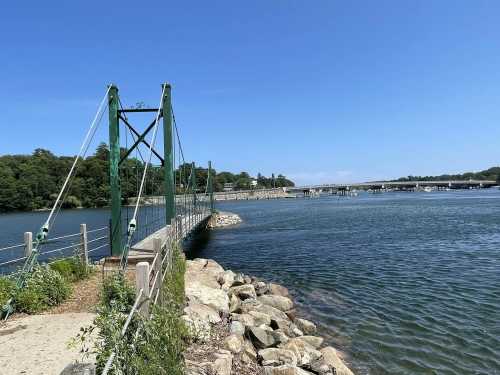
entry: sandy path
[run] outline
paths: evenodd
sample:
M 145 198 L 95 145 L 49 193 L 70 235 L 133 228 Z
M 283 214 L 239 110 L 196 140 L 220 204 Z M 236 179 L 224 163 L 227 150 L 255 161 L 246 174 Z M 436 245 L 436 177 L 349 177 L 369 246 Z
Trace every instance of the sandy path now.
M 63 314 L 56 314 L 21 316 L 8 321 L 0 327 L 0 373 L 12 375 L 22 374 L 37 375 L 58 375 L 67 365 L 76 360 L 81 360 L 81 356 L 76 349 L 68 349 L 68 342 L 78 334 L 80 327 L 90 325 L 96 314 L 91 313 L 67 313 Z

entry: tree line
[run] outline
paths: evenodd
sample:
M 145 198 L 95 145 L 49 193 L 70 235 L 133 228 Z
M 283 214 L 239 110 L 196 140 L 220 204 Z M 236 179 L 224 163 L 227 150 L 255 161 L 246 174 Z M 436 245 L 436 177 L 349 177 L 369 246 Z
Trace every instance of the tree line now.
M 37 210 L 50 207 L 54 202 L 75 157 L 57 156 L 45 149 L 35 149 L 31 155 L 8 155 L 0 156 L 0 212 Z M 108 205 L 110 197 L 109 178 L 109 149 L 105 143 L 100 143 L 94 154 L 79 161 L 78 166 L 64 200 L 63 208 L 88 207 L 103 207 Z M 214 191 L 222 191 L 225 184 L 230 183 L 238 190 L 246 189 L 294 186 L 294 183 L 282 175 L 268 178 L 260 174 L 254 179 L 246 172 L 234 174 L 230 172 L 217 172 L 212 168 Z M 128 157 L 120 166 L 122 198 L 126 204 L 128 199 L 137 195 L 145 164 L 141 159 Z M 208 175 L 208 168 L 195 167 L 195 179 L 191 174 L 191 164 L 185 163 L 175 170 L 175 176 L 177 193 L 183 193 L 189 185 L 189 178 L 195 180 L 198 192 L 205 192 Z M 156 166 L 149 166 L 143 195 L 162 195 L 164 191 L 163 176 L 163 169 Z M 257 181 L 257 185 L 253 187 L 252 180 Z M 126 150 L 122 149 L 120 154 L 125 155 Z
M 461 174 L 446 174 L 435 176 L 412 176 L 402 177 L 396 180 L 391 181 L 400 181 L 404 182 L 409 181 L 437 181 L 442 180 L 446 181 L 451 180 L 456 180 L 463 181 L 472 179 L 473 180 L 492 180 L 496 181 L 500 184 L 500 167 L 493 167 L 486 170 L 481 171 L 477 172 L 468 172 Z

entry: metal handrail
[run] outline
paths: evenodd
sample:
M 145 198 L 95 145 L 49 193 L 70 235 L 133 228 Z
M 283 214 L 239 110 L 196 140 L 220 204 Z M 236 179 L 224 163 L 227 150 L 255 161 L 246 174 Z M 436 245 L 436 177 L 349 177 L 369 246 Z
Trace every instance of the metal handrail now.
M 23 242 L 22 244 L 18 244 L 9 246 L 2 248 L 0 248 L 0 252 L 1 251 L 7 250 L 20 247 L 24 247 L 25 245 Z

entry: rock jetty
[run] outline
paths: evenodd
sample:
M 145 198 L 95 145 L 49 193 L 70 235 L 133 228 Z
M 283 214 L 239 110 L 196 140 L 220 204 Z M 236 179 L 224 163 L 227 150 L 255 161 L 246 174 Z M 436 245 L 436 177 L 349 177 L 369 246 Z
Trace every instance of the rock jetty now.
M 210 229 L 225 227 L 234 225 L 238 224 L 242 222 L 242 219 L 237 214 L 228 212 L 215 212 L 217 213 L 213 214 L 209 221 L 208 226 Z
M 353 375 L 352 371 L 345 365 L 333 347 L 324 345 L 324 339 L 317 335 L 316 325 L 312 322 L 298 317 L 291 296 L 286 288 L 277 284 L 265 282 L 230 270 L 226 270 L 213 260 L 197 259 L 187 262 L 187 269 L 185 278 L 187 303 L 183 317 L 194 337 L 193 342 L 185 352 L 186 375 L 251 375 L 255 374 L 272 375 Z

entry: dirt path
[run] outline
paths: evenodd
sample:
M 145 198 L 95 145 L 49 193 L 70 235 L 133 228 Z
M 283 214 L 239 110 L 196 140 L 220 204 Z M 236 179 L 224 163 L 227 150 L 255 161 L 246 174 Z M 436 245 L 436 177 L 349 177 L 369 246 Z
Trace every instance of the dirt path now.
M 39 315 L 14 314 L 10 319 L 0 324 L 0 374 L 15 375 L 19 374 L 34 375 L 58 375 L 69 364 L 77 360 L 82 360 L 82 356 L 78 352 L 78 348 L 69 349 L 68 344 L 72 338 L 76 337 L 81 327 L 90 325 L 95 317 L 95 310 L 99 300 L 99 292 L 102 282 L 102 272 L 93 273 L 89 278 L 73 284 L 73 292 L 69 299 L 62 304 L 51 309 Z
M 0 329 L 0 360 L 1 368 L 0 373 L 12 375 L 22 374 L 37 375 L 58 375 L 67 365 L 76 360 L 81 360 L 81 356 L 76 349 L 68 349 L 68 342 L 78 334 L 80 327 L 90 325 L 95 317 L 94 313 L 67 313 L 63 314 L 51 314 L 14 317 L 6 322 Z

